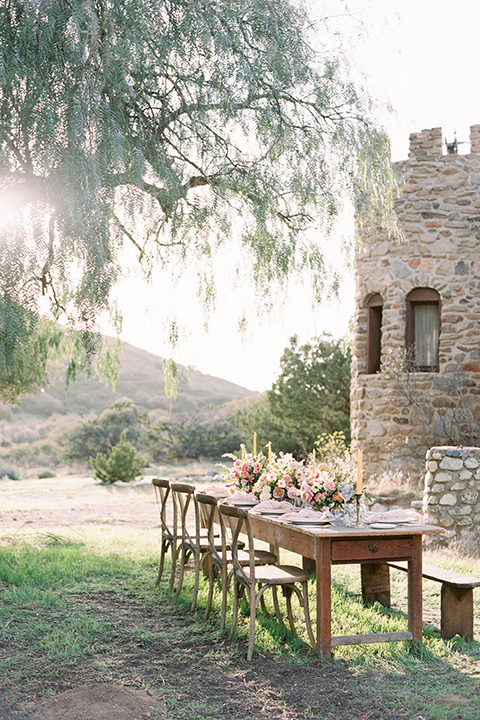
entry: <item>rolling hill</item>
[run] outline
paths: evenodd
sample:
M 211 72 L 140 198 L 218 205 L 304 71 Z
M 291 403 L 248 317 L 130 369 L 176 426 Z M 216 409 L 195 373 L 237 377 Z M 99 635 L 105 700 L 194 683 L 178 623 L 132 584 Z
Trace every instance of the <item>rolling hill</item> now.
M 140 411 L 157 411 L 174 417 L 221 405 L 257 394 L 231 382 L 179 366 L 178 371 L 178 389 L 176 398 L 167 398 L 164 387 L 164 373 L 160 357 L 126 343 L 122 343 L 120 375 L 114 390 L 96 377 L 88 379 L 85 375 L 77 377 L 76 382 L 65 388 L 64 375 L 35 395 L 23 399 L 9 414 L 12 420 L 22 416 L 33 416 L 44 419 L 53 415 L 73 415 L 86 416 L 100 412 L 119 400 L 130 399 Z

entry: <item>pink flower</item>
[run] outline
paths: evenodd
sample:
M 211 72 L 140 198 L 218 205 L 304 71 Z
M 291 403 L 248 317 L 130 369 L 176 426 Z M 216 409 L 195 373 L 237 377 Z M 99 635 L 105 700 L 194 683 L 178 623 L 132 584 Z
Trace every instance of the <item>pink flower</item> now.
M 278 486 L 273 489 L 273 497 L 276 499 L 282 499 L 284 496 L 284 490 Z
M 310 493 L 304 492 L 302 491 L 300 496 L 303 503 L 306 504 L 312 504 L 312 497 Z
M 234 467 L 238 467 L 237 468 L 241 466 L 242 465 L 242 461 L 240 459 L 236 459 L 234 463 Z
M 261 465 L 259 462 L 255 462 L 253 465 L 253 473 L 256 474 L 260 473 L 261 469 Z
M 335 491 L 336 487 L 335 481 L 330 478 L 329 478 L 325 480 L 324 485 L 326 491 L 331 492 Z
M 293 485 L 292 485 L 288 487 L 287 492 L 287 496 L 291 499 L 292 499 L 296 498 L 299 492 Z
M 283 478 L 286 485 L 291 485 L 292 483 L 292 479 L 289 475 L 285 475 L 284 478 Z

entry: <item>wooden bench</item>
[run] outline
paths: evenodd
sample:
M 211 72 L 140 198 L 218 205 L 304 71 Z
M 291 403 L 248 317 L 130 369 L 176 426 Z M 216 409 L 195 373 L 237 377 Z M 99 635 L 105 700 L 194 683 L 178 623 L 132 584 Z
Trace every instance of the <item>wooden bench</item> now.
M 457 634 L 466 638 L 473 638 L 473 588 L 480 586 L 480 579 L 453 571 L 427 564 L 423 564 L 422 571 L 422 577 L 441 583 L 441 639 L 451 639 Z M 377 601 L 386 607 L 390 607 L 390 586 L 389 567 L 408 572 L 408 562 L 393 560 L 385 564 L 368 564 L 362 565 L 362 596 L 365 603 Z

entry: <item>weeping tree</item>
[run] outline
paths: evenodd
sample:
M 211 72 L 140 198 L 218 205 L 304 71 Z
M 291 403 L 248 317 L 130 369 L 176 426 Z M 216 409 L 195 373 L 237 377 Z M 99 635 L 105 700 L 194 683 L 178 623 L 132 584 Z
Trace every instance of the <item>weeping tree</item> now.
M 348 80 L 345 64 L 315 44 L 308 15 L 291 0 L 29 0 L 1 0 L 0 11 L 0 297 L 28 310 L 35 319 L 47 314 L 69 336 L 70 374 L 101 356 L 98 317 L 108 311 L 119 321 L 110 294 L 121 270 L 123 249 L 130 244 L 147 275 L 155 263 L 201 264 L 201 287 L 205 301 L 214 295 L 208 262 L 234 234 L 243 261 L 249 257 L 252 281 L 260 292 L 290 272 L 307 272 L 316 292 L 321 289 L 325 270 L 322 253 L 309 228 L 326 228 L 338 211 L 340 197 L 347 193 L 360 203 L 366 198 L 364 180 L 368 177 L 370 198 L 385 198 L 388 147 L 384 137 L 369 119 L 369 99 Z M 24 331 L 30 330 L 32 344 L 38 332 L 34 321 Z M 38 355 L 37 378 L 44 369 L 44 356 Z

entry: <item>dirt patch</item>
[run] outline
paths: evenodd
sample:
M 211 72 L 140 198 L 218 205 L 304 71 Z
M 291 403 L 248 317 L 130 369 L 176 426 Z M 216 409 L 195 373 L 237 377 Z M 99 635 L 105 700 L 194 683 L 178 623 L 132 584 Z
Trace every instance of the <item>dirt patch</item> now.
M 28 720 L 98 720 L 146 720 L 152 717 L 154 711 L 160 709 L 165 710 L 165 705 L 160 701 L 139 691 L 117 686 L 111 683 L 105 684 L 88 684 L 59 694 L 55 697 L 43 700 L 29 715 L 27 707 Z

